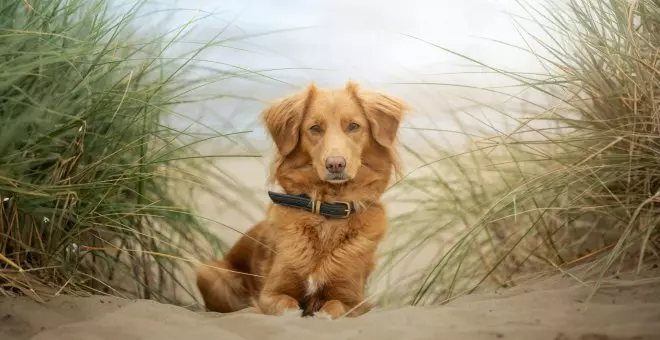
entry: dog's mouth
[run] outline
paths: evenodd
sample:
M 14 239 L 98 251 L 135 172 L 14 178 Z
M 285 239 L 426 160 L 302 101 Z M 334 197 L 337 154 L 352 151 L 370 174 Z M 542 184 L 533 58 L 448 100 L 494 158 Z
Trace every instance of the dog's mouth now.
M 342 172 L 343 173 L 328 173 L 326 177 L 326 181 L 330 183 L 337 184 L 345 183 L 346 182 L 350 180 L 350 178 L 347 174 Z

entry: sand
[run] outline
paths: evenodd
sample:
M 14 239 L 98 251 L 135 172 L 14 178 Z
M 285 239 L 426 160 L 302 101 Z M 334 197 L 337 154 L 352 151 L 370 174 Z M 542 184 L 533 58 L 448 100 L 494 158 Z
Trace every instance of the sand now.
M 660 339 L 660 272 L 656 269 L 644 278 L 630 279 L 609 279 L 588 304 L 583 303 L 591 289 L 580 285 L 568 277 L 552 276 L 509 289 L 463 296 L 442 306 L 424 307 L 411 307 L 375 310 L 359 318 L 332 320 L 317 318 L 301 318 L 294 315 L 274 316 L 261 315 L 248 310 L 225 315 L 207 312 L 194 312 L 184 308 L 145 300 L 133 301 L 101 296 L 83 297 L 59 296 L 41 304 L 25 297 L 0 299 L 0 339 L 68 340 L 123 339 L 220 339 L 224 340 L 261 339 L 407 339 L 516 339 L 551 340 Z

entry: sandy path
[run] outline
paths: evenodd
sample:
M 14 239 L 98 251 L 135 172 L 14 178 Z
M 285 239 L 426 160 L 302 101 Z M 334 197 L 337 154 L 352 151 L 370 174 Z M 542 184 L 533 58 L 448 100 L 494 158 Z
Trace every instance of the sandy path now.
M 220 339 L 224 340 L 257 339 L 291 339 L 295 338 L 324 339 L 517 339 L 551 340 L 660 339 L 660 283 L 659 279 L 612 280 L 597 293 L 587 308 L 581 303 L 589 293 L 588 288 L 577 286 L 568 279 L 555 276 L 537 282 L 502 291 L 465 296 L 440 307 L 411 307 L 387 310 L 376 310 L 360 318 L 331 321 L 311 318 L 302 319 L 291 315 L 278 317 L 253 314 L 249 310 L 224 316 L 212 313 L 196 313 L 182 308 L 146 300 L 130 301 L 104 297 L 58 297 L 42 305 L 25 298 L 5 298 L 0 301 L 0 339 L 69 340 L 122 339 Z

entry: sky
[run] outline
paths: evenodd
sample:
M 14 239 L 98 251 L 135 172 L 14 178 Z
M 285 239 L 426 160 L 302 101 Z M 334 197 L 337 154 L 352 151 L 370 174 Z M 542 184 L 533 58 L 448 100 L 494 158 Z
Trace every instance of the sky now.
M 442 84 L 459 84 L 473 86 L 508 85 L 504 78 L 490 74 L 455 74 L 456 72 L 475 71 L 475 66 L 460 54 L 498 68 L 530 72 L 540 69 L 536 59 L 531 54 L 495 41 L 525 48 L 539 48 L 522 39 L 514 23 L 515 15 L 525 14 L 516 6 L 516 0 L 335 0 L 331 1 L 311 0 L 152 0 L 141 11 L 150 15 L 142 17 L 141 29 L 148 31 L 176 31 L 188 23 L 189 34 L 177 48 L 185 49 L 215 37 L 223 41 L 223 45 L 208 49 L 198 58 L 214 69 L 257 71 L 266 76 L 251 80 L 233 79 L 215 83 L 205 89 L 208 93 L 234 95 L 242 98 L 225 98 L 178 108 L 187 118 L 196 119 L 225 132 L 251 130 L 250 139 L 257 141 L 267 138 L 255 119 L 267 103 L 299 90 L 312 81 L 322 87 L 340 87 L 348 80 L 354 80 L 367 87 L 397 95 L 413 106 L 413 113 L 405 124 L 410 127 L 434 127 L 444 130 L 454 130 L 473 114 L 466 114 L 464 107 L 475 103 L 466 102 L 466 97 L 489 105 L 505 101 L 502 97 L 461 87 Z M 488 116 L 494 121 L 502 117 L 492 113 Z M 526 0 L 531 4 L 540 0 Z M 132 1 L 122 0 L 124 5 Z

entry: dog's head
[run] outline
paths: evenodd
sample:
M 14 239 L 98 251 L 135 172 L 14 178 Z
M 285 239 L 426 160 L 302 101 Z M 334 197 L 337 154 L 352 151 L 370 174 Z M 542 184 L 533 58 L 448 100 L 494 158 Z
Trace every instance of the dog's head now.
M 335 184 L 344 183 L 354 179 L 362 165 L 367 149 L 377 147 L 391 151 L 393 150 L 400 122 L 407 108 L 402 101 L 382 93 L 360 89 L 356 84 L 349 82 L 344 89 L 320 90 L 312 84 L 304 91 L 285 98 L 267 108 L 263 113 L 262 118 L 267 129 L 276 144 L 280 157 L 285 159 L 296 154 L 305 156 L 322 181 Z M 386 158 L 393 153 L 388 152 Z M 396 162 L 391 160 L 395 167 Z

